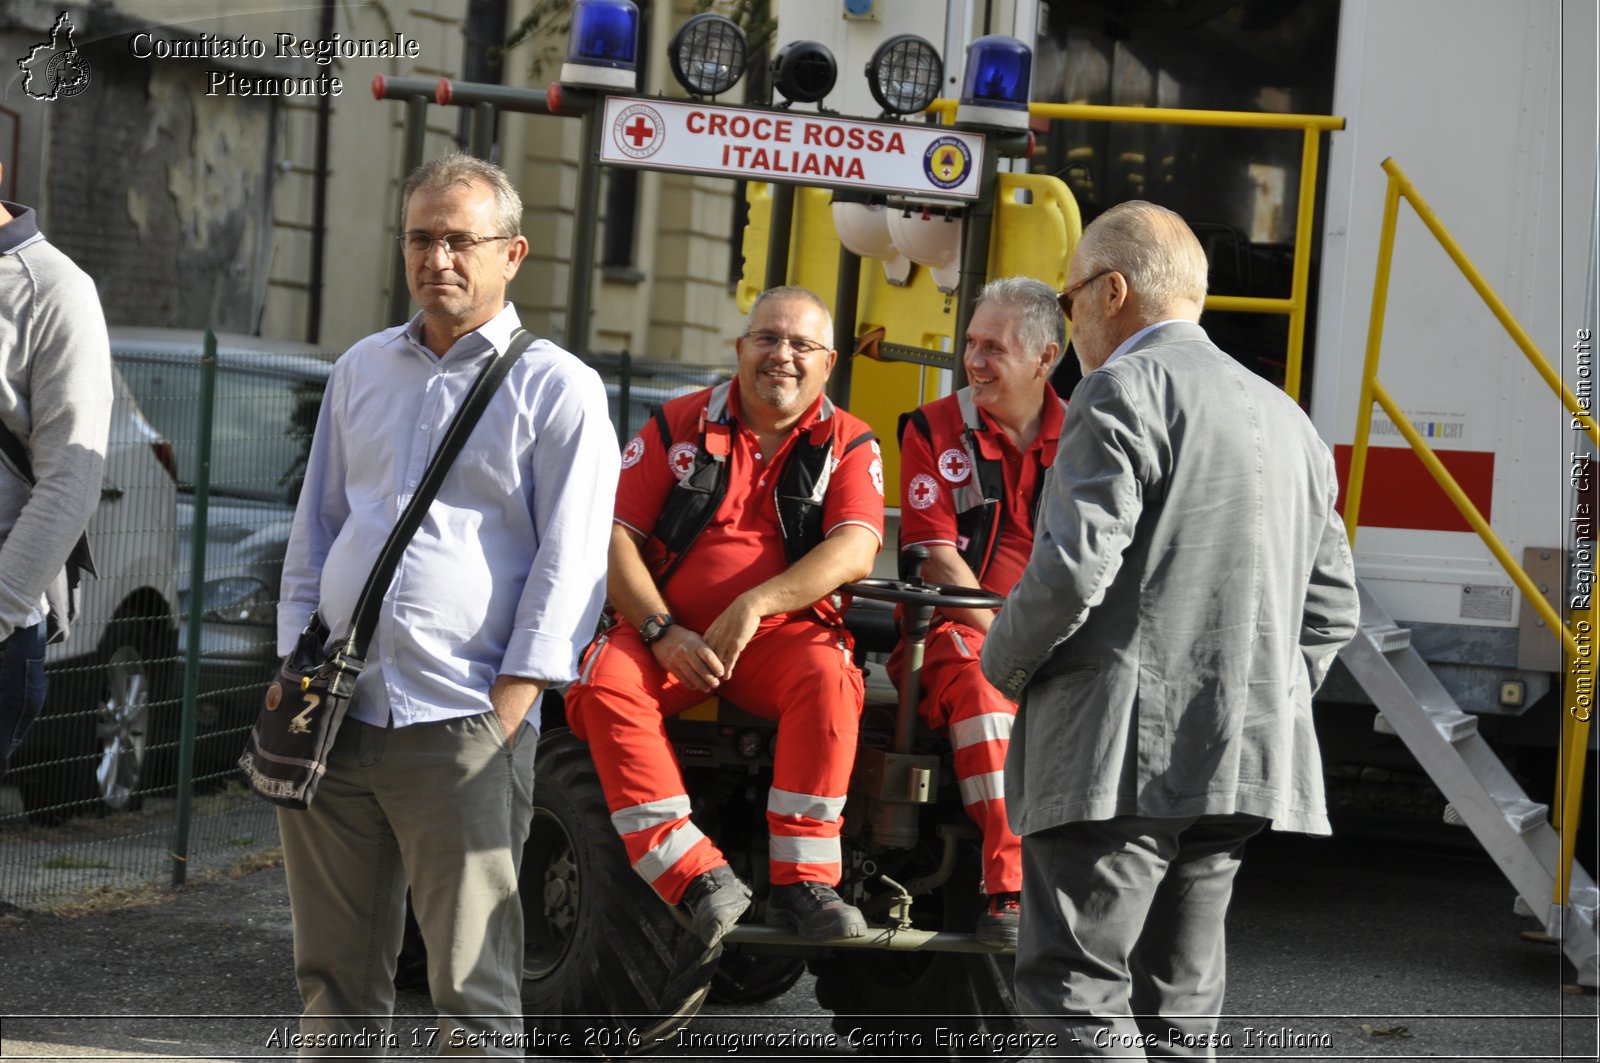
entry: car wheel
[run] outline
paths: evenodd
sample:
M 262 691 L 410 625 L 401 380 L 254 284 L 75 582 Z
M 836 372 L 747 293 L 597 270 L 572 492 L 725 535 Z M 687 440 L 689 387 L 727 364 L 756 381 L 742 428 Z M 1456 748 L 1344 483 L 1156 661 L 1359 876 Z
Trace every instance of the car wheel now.
M 604 797 L 587 746 L 565 729 L 541 734 L 537 755 L 533 817 L 521 867 L 520 884 L 525 926 L 524 1001 L 529 1019 L 550 1034 L 567 1033 L 577 1053 L 612 1056 L 653 1051 L 673 1042 L 673 1033 L 697 1014 L 706 998 L 720 950 L 708 950 L 631 869 L 622 844 L 610 822 Z
M 93 766 L 93 796 L 109 811 L 133 811 L 142 803 L 141 785 L 147 783 L 146 768 L 151 726 L 153 673 L 147 652 L 130 643 L 119 641 L 104 658 L 102 683 L 93 716 L 95 760 Z
M 94 655 L 66 662 L 51 669 L 44 713 L 26 737 L 12 775 L 31 817 L 38 823 L 54 823 L 76 816 L 138 809 L 144 795 L 170 775 L 176 755 L 176 712 L 163 701 L 172 673 L 176 637 L 151 625 L 149 608 L 140 608 L 138 617 L 113 620 Z

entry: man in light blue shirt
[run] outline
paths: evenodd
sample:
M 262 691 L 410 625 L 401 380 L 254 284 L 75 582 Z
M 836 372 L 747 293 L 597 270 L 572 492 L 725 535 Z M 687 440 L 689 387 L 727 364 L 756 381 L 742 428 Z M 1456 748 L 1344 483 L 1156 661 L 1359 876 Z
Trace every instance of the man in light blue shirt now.
M 279 813 L 294 923 L 296 973 L 305 1008 L 303 1054 L 378 1052 L 392 1012 L 408 882 L 428 954 L 430 987 L 440 1016 L 440 1041 L 480 1047 L 488 1055 L 519 1055 L 523 929 L 516 877 L 530 820 L 539 699 L 545 687 L 571 680 L 602 603 L 609 528 L 619 461 L 602 381 L 595 372 L 555 345 L 539 339 L 525 352 L 494 396 L 409 545 L 383 603 L 369 660 L 311 809 Z M 417 317 L 358 342 L 335 364 L 322 407 L 284 568 L 278 649 L 286 654 L 315 609 L 336 633 L 344 633 L 378 553 L 485 361 L 506 348 L 520 323 L 504 292 L 529 249 L 520 231 L 521 201 L 502 170 L 459 153 L 424 165 L 405 183 L 402 247 Z

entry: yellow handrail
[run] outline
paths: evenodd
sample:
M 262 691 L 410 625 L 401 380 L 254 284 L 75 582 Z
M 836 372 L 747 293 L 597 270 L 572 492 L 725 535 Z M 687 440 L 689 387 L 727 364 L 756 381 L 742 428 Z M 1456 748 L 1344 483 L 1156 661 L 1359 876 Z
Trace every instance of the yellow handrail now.
M 1515 560 L 1478 509 L 1435 453 L 1427 444 L 1382 385 L 1375 380 L 1371 383 L 1373 397 L 1395 424 L 1427 470 L 1492 553 L 1527 599 L 1529 604 L 1552 630 L 1558 632 L 1568 653 L 1576 656 L 1578 648 L 1575 636 L 1524 570 Z
M 1246 312 L 1288 315 L 1289 330 L 1285 368 L 1284 390 L 1298 403 L 1300 397 L 1314 208 L 1321 133 L 1343 129 L 1346 121 L 1338 116 L 1055 103 L 1031 103 L 1028 114 L 1045 119 L 1299 131 L 1304 132 L 1291 279 L 1291 293 L 1288 299 L 1207 295 L 1204 308 L 1221 312 Z M 958 101 L 940 98 L 928 110 L 942 115 L 946 124 L 954 119 Z
M 1468 258 L 1458 244 L 1393 159 L 1388 157 L 1382 164 L 1385 171 L 1441 245 L 1551 389 L 1559 395 L 1567 409 L 1585 429 L 1591 439 L 1600 447 L 1600 430 L 1589 414 L 1581 409 L 1575 397 L 1509 310 Z
M 1379 381 L 1377 375 L 1400 199 L 1407 201 L 1538 372 L 1596 444 L 1600 446 L 1600 431 L 1564 383 L 1392 158 L 1382 163 L 1388 178 L 1354 441 L 1346 491 L 1344 517 L 1351 546 L 1355 543 L 1370 439 L 1372 404 L 1378 403 L 1436 482 L 1482 540 L 1550 630 L 1560 638 L 1567 655 L 1569 678 L 1578 661 L 1594 661 L 1595 614 L 1592 605 L 1577 634 L 1556 612 L 1441 461 Z M 1588 701 L 1574 701 L 1563 716 L 1561 760 L 1558 775 L 1560 792 L 1553 804 L 1553 822 L 1560 833 L 1560 851 L 1553 902 L 1560 907 L 1568 903 L 1592 707 Z

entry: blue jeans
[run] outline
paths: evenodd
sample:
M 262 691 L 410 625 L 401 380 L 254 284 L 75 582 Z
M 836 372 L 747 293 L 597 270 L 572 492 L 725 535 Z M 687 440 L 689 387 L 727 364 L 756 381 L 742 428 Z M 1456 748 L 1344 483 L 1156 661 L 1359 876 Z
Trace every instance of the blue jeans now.
M 46 686 L 44 667 L 46 636 L 46 624 L 42 622 L 31 627 L 17 629 L 0 644 L 0 779 L 5 776 L 12 754 L 19 745 L 25 733 L 39 715 L 44 701 Z

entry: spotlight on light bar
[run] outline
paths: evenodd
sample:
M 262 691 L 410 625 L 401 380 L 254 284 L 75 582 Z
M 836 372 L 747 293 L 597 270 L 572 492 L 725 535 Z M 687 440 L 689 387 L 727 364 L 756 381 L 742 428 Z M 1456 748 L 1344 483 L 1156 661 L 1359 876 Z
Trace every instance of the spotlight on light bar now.
M 1031 84 L 1031 50 L 1017 38 L 1000 35 L 990 35 L 976 39 L 968 48 L 963 88 L 956 117 L 958 123 L 980 124 L 1007 129 L 1026 129 L 1028 125 L 1028 107 Z
M 925 110 L 937 96 L 943 77 L 942 61 L 937 51 L 931 43 L 915 35 L 905 34 L 889 38 L 875 51 L 866 68 L 866 73 L 872 95 L 887 114 L 899 115 L 917 113 Z
M 833 54 L 826 46 L 814 41 L 795 41 L 783 46 L 774 57 L 772 64 L 772 81 L 775 88 L 791 103 L 815 103 L 826 97 L 836 83 L 837 67 Z
M 691 17 L 675 35 L 669 47 L 670 66 L 674 77 L 687 92 L 696 97 L 713 97 L 725 92 L 738 82 L 746 70 L 747 48 L 745 36 L 736 23 L 724 16 L 708 12 Z
M 573 10 L 566 59 L 561 69 L 560 80 L 564 84 L 604 90 L 636 91 L 639 12 L 632 0 L 576 0 Z

